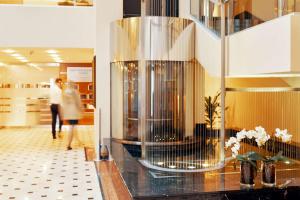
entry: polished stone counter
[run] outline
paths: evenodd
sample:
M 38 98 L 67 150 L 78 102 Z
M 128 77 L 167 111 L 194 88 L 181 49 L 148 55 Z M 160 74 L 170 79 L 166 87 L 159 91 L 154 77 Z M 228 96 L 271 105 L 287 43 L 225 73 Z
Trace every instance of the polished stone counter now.
M 260 172 L 258 176 L 255 180 L 255 188 L 251 190 L 245 190 L 240 188 L 239 179 L 240 178 L 239 169 L 235 169 L 231 163 L 227 164 L 225 168 L 218 170 L 208 172 L 194 173 L 179 173 L 163 172 L 146 168 L 138 160 L 138 158 L 133 157 L 122 144 L 112 141 L 105 141 L 109 146 L 111 155 L 133 199 L 206 199 L 222 199 L 226 200 L 237 199 L 255 199 L 259 200 L 266 199 L 300 199 L 300 165 L 296 164 L 290 165 L 279 165 L 277 172 L 277 184 L 282 186 L 279 188 L 263 188 L 260 182 Z

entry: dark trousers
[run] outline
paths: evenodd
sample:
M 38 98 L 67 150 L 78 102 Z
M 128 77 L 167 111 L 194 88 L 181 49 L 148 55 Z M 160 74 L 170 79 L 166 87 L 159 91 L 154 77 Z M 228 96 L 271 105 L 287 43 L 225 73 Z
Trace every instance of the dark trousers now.
M 59 109 L 59 105 L 57 104 L 51 104 L 50 109 L 51 109 L 52 119 L 52 133 L 53 137 L 56 137 L 56 129 L 57 115 L 59 118 L 59 130 L 60 132 L 63 124 L 63 121 L 62 121 Z

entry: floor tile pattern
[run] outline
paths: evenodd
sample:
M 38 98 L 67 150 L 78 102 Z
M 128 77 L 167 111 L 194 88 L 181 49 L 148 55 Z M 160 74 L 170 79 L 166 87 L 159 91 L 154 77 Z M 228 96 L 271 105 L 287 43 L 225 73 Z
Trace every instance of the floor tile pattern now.
M 64 137 L 53 140 L 50 131 L 50 127 L 40 127 L 36 128 L 12 128 L 0 129 L 0 200 L 7 200 L 13 199 L 20 200 L 41 200 L 45 199 L 58 200 L 102 200 L 100 189 L 94 164 L 93 162 L 85 162 L 85 156 L 83 146 L 74 144 L 71 151 L 66 151 L 66 143 L 67 133 L 63 131 Z M 84 144 L 92 145 L 92 132 L 85 128 L 79 131 L 79 136 Z

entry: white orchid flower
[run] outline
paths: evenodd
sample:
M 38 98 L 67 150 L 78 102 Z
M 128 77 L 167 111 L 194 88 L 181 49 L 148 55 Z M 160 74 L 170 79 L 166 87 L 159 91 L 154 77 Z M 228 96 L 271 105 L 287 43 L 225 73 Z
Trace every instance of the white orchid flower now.
M 275 137 L 280 138 L 281 138 L 282 134 L 282 131 L 278 128 L 276 128 L 275 133 Z
M 237 133 L 237 137 L 236 137 L 238 142 L 239 142 L 243 139 L 246 138 L 247 133 L 244 128 L 243 130 Z
M 276 128 L 275 138 L 276 137 L 282 139 L 282 142 L 286 143 L 291 142 L 292 135 L 288 133 L 287 129 L 281 130 L 278 128 Z
M 286 134 L 282 136 L 282 142 L 286 143 L 291 142 L 292 135 L 288 134 Z
M 246 135 L 247 138 L 250 139 L 258 137 L 257 136 L 257 132 L 253 130 L 249 130 Z

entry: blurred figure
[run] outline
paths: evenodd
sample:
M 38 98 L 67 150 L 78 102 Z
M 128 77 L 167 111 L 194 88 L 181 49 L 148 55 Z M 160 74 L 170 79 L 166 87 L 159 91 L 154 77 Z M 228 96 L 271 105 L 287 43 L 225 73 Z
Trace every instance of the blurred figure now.
M 62 128 L 63 122 L 61 116 L 61 111 L 62 93 L 62 89 L 61 91 L 62 85 L 62 79 L 58 78 L 55 80 L 55 84 L 50 88 L 50 100 L 49 100 L 51 105 L 50 106 L 52 117 L 52 133 L 53 139 L 56 139 L 56 128 L 57 116 L 59 119 L 59 133 L 60 133 Z
M 62 98 L 62 103 L 63 119 L 68 121 L 70 125 L 70 129 L 69 133 L 67 150 L 71 150 L 72 149 L 71 144 L 73 139 L 73 135 L 77 140 L 80 145 L 82 143 L 81 142 L 78 137 L 77 133 L 75 131 L 75 127 L 78 123 L 79 119 L 83 118 L 82 117 L 82 110 L 83 110 L 81 101 L 79 93 L 75 87 L 75 84 L 72 82 L 68 82 L 66 88 L 63 93 Z

